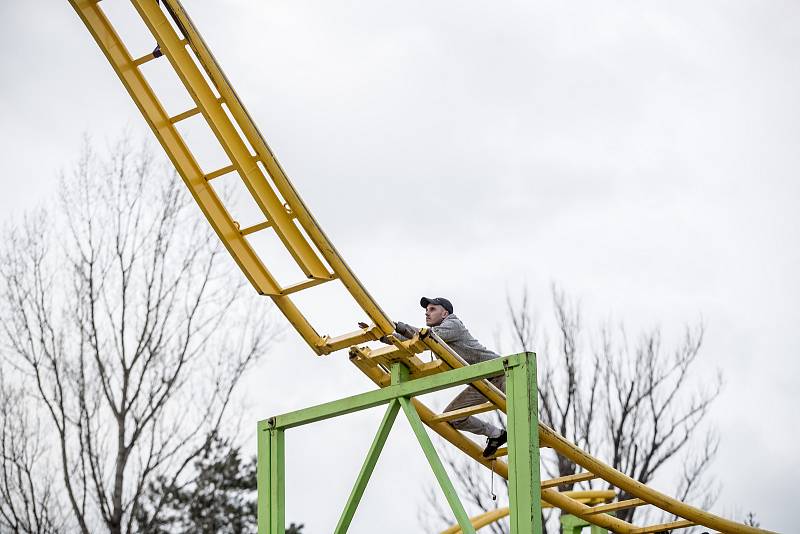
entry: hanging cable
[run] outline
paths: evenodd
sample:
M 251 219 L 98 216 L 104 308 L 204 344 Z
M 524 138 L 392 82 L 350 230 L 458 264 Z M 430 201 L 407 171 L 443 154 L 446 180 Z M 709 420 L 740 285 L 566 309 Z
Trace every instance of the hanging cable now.
M 497 496 L 494 492 L 495 465 L 496 461 L 496 459 L 492 459 L 491 464 L 491 474 L 490 491 L 490 495 L 492 499 L 492 501 L 496 502 L 497 500 Z

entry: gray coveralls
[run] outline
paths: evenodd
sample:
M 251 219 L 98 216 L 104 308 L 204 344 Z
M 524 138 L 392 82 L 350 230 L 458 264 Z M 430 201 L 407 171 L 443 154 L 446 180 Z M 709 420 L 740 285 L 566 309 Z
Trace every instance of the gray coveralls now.
M 432 327 L 433 331 L 471 365 L 477 363 L 500 357 L 499 355 L 487 349 L 472 336 L 458 317 L 451 313 L 444 319 L 440 325 Z M 451 421 L 450 423 L 455 429 L 489 437 L 498 437 L 503 430 L 473 415 L 466 418 Z M 487 402 L 486 397 L 477 390 L 474 386 L 470 385 L 457 395 L 445 409 L 446 412 L 480 404 Z M 398 321 L 396 325 L 396 333 L 397 337 L 404 340 L 412 337 L 419 329 Z M 499 375 L 488 380 L 505 393 L 505 375 Z

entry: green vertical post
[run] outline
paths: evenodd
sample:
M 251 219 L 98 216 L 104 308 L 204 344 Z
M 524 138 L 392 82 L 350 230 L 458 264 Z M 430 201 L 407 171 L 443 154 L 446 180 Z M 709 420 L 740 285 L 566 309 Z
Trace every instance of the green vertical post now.
M 592 524 L 585 520 L 570 514 L 563 514 L 560 518 L 563 534 L 581 534 L 586 527 L 590 527 L 591 534 L 608 534 L 608 532 L 605 528 Z
M 395 385 L 399 384 L 408 380 L 410 376 L 410 372 L 408 368 L 405 364 L 401 363 L 396 363 L 391 366 L 390 371 L 390 375 L 391 385 Z
M 511 367 L 506 370 L 506 383 L 508 438 L 509 487 L 511 534 L 541 534 L 541 484 L 539 467 L 538 411 L 535 354 L 527 353 L 520 366 Z
M 259 421 L 257 433 L 257 517 L 258 534 L 285 534 L 284 437 L 283 430 L 271 428 L 270 422 L 274 420 Z
M 379 456 L 384 446 L 399 410 L 401 404 L 396 400 L 392 400 L 388 407 L 352 490 L 349 498 L 334 532 L 334 534 L 345 534 L 348 529 L 365 490 L 368 482 L 373 472 Z
M 269 428 L 266 421 L 259 421 L 257 429 L 257 518 L 258 534 L 269 534 L 270 510 L 270 449 Z
M 584 528 L 588 523 L 579 519 L 575 516 L 569 515 L 562 515 L 560 519 L 563 534 L 581 534 Z
M 284 439 L 284 431 L 281 429 L 270 428 L 269 433 L 269 440 L 270 444 L 269 451 L 270 455 L 269 482 L 269 534 L 285 534 L 285 462 Z

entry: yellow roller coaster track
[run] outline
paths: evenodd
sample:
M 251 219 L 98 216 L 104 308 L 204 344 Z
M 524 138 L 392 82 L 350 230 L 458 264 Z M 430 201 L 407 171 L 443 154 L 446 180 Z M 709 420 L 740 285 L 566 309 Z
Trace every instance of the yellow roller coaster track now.
M 409 367 L 414 378 L 464 366 L 465 362 L 436 335 L 425 330 L 408 342 L 390 338 L 392 345 L 374 350 L 356 346 L 393 333 L 393 324 L 343 260 L 303 202 L 184 9 L 178 0 L 130 0 L 158 46 L 156 51 L 133 56 L 101 8 L 101 0 L 70 0 L 138 107 L 216 233 L 253 286 L 261 294 L 268 295 L 318 356 L 349 348 L 351 362 L 381 387 L 389 383 L 388 365 L 401 360 Z M 539 424 L 540 443 L 581 466 L 586 471 L 559 479 L 542 481 L 542 501 L 614 532 L 633 534 L 653 533 L 699 525 L 727 533 L 757 533 L 766 531 L 733 522 L 678 501 L 636 481 L 582 451 L 547 426 Z M 320 335 L 292 300 L 291 295 L 338 279 L 372 323 L 370 327 L 334 336 Z M 248 236 L 260 232 L 274 232 L 307 278 L 282 287 L 249 242 Z M 195 105 L 170 117 L 140 67 L 155 60 L 168 62 Z M 229 161 L 217 169 L 202 169 L 176 126 L 180 122 L 198 115 L 204 119 Z M 213 185 L 214 179 L 236 172 L 264 216 L 262 222 L 241 229 Z M 464 416 L 463 412 L 436 414 L 415 398 L 414 403 L 425 424 L 476 461 L 488 467 L 491 462 L 481 457 L 481 448 L 446 422 Z M 571 493 L 557 491 L 560 485 L 599 478 L 634 498 L 593 508 Z M 675 517 L 671 522 L 637 527 L 612 515 L 617 510 L 650 504 Z M 497 409 L 505 411 L 506 397 L 487 381 L 476 385 L 490 401 L 471 410 L 470 414 Z M 508 465 L 501 460 L 495 460 L 495 472 L 508 478 Z M 430 349 L 439 359 L 426 363 L 415 355 Z

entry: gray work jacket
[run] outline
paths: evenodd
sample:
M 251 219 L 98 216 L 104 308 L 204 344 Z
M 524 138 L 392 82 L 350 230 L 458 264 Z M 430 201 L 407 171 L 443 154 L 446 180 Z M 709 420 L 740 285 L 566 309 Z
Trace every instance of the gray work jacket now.
M 437 326 L 432 327 L 433 332 L 435 333 L 467 362 L 473 364 L 500 357 L 496 353 L 486 348 L 471 335 L 462 322 L 456 315 L 450 314 Z M 397 322 L 395 335 L 402 340 L 407 340 L 417 333 L 419 329 L 402 322 Z

